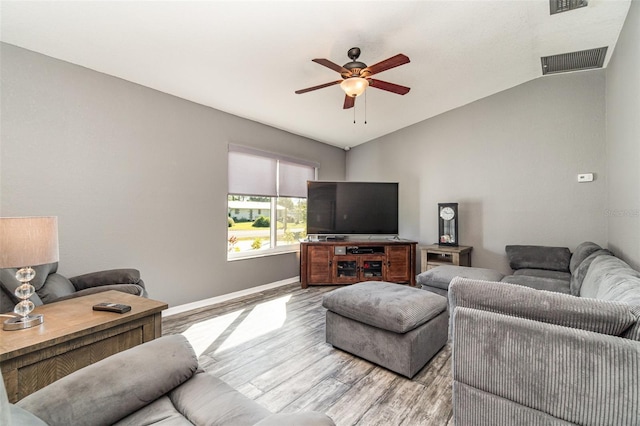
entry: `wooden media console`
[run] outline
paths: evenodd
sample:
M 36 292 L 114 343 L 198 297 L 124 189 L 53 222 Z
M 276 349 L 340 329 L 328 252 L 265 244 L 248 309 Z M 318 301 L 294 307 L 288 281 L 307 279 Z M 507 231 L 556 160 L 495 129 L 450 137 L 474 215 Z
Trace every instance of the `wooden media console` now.
M 365 281 L 375 280 L 415 285 L 416 259 L 416 248 L 417 242 L 402 240 L 368 240 L 364 241 L 352 240 L 330 241 L 306 242 L 301 243 L 300 277 L 302 288 L 306 288 L 310 285 L 345 285 Z

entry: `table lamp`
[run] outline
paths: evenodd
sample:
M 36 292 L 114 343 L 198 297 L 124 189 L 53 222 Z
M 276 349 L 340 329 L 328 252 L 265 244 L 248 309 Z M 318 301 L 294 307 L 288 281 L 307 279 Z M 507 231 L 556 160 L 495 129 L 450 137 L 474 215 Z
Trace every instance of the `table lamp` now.
M 3 330 L 16 330 L 29 328 L 43 323 L 43 315 L 29 315 L 35 307 L 33 303 L 29 298 L 34 294 L 35 289 L 30 283 L 36 274 L 32 266 L 40 265 L 59 261 L 57 217 L 1 217 L 0 222 L 0 268 L 20 268 L 16 273 L 15 277 L 22 284 L 15 289 L 15 295 L 21 300 L 14 308 L 15 316 L 5 321 Z

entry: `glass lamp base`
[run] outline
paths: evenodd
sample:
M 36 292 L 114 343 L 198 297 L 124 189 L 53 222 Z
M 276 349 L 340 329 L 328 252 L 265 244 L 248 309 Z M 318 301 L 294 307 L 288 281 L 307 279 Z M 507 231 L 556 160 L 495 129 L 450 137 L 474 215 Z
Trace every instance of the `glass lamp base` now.
M 30 315 L 25 317 L 15 317 L 4 321 L 3 329 L 7 331 L 26 329 L 42 324 L 44 320 L 44 316 L 41 314 L 34 315 Z

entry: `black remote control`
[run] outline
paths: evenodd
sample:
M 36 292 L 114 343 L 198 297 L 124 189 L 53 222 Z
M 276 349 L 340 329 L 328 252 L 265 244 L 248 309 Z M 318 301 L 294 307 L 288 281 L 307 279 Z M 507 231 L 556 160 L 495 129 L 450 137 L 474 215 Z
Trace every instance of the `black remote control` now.
M 93 306 L 93 310 L 98 311 L 105 311 L 119 313 L 125 313 L 131 311 L 131 306 L 122 304 L 103 302 Z

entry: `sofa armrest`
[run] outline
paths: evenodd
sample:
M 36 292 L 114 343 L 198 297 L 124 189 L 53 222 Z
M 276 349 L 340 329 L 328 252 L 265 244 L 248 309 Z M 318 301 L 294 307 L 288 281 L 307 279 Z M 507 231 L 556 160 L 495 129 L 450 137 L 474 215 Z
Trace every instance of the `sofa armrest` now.
M 191 346 L 183 335 L 172 335 L 157 339 L 116 354 L 72 373 L 56 381 L 19 401 L 17 405 L 34 414 L 51 426 L 57 425 L 88 424 L 93 425 L 112 424 L 145 406 L 191 378 L 198 368 L 198 360 Z
M 636 323 L 639 319 L 630 305 L 619 302 L 577 297 L 559 293 L 533 289 L 526 287 L 504 282 L 493 282 L 473 280 L 457 277 L 452 280 L 449 289 L 450 308 L 452 312 L 456 307 L 465 307 L 494 312 L 541 322 L 615 336 L 619 336 Z
M 111 270 L 99 271 L 76 276 L 69 279 L 77 290 L 83 290 L 88 288 L 114 284 L 137 284 L 144 288 L 144 284 L 140 276 L 140 272 L 136 269 L 113 269 Z
M 315 412 L 302 412 L 300 413 L 279 413 L 273 414 L 256 423 L 255 426 L 296 426 L 300 425 L 311 426 L 335 426 L 335 424 L 331 418 L 323 413 Z
M 640 342 L 622 338 L 466 307 L 456 307 L 453 313 L 454 333 L 452 366 L 454 382 L 461 383 L 574 424 L 636 425 L 640 403 L 637 387 L 640 379 L 639 363 L 640 357 Z M 461 402 L 454 393 L 454 407 L 460 407 Z

